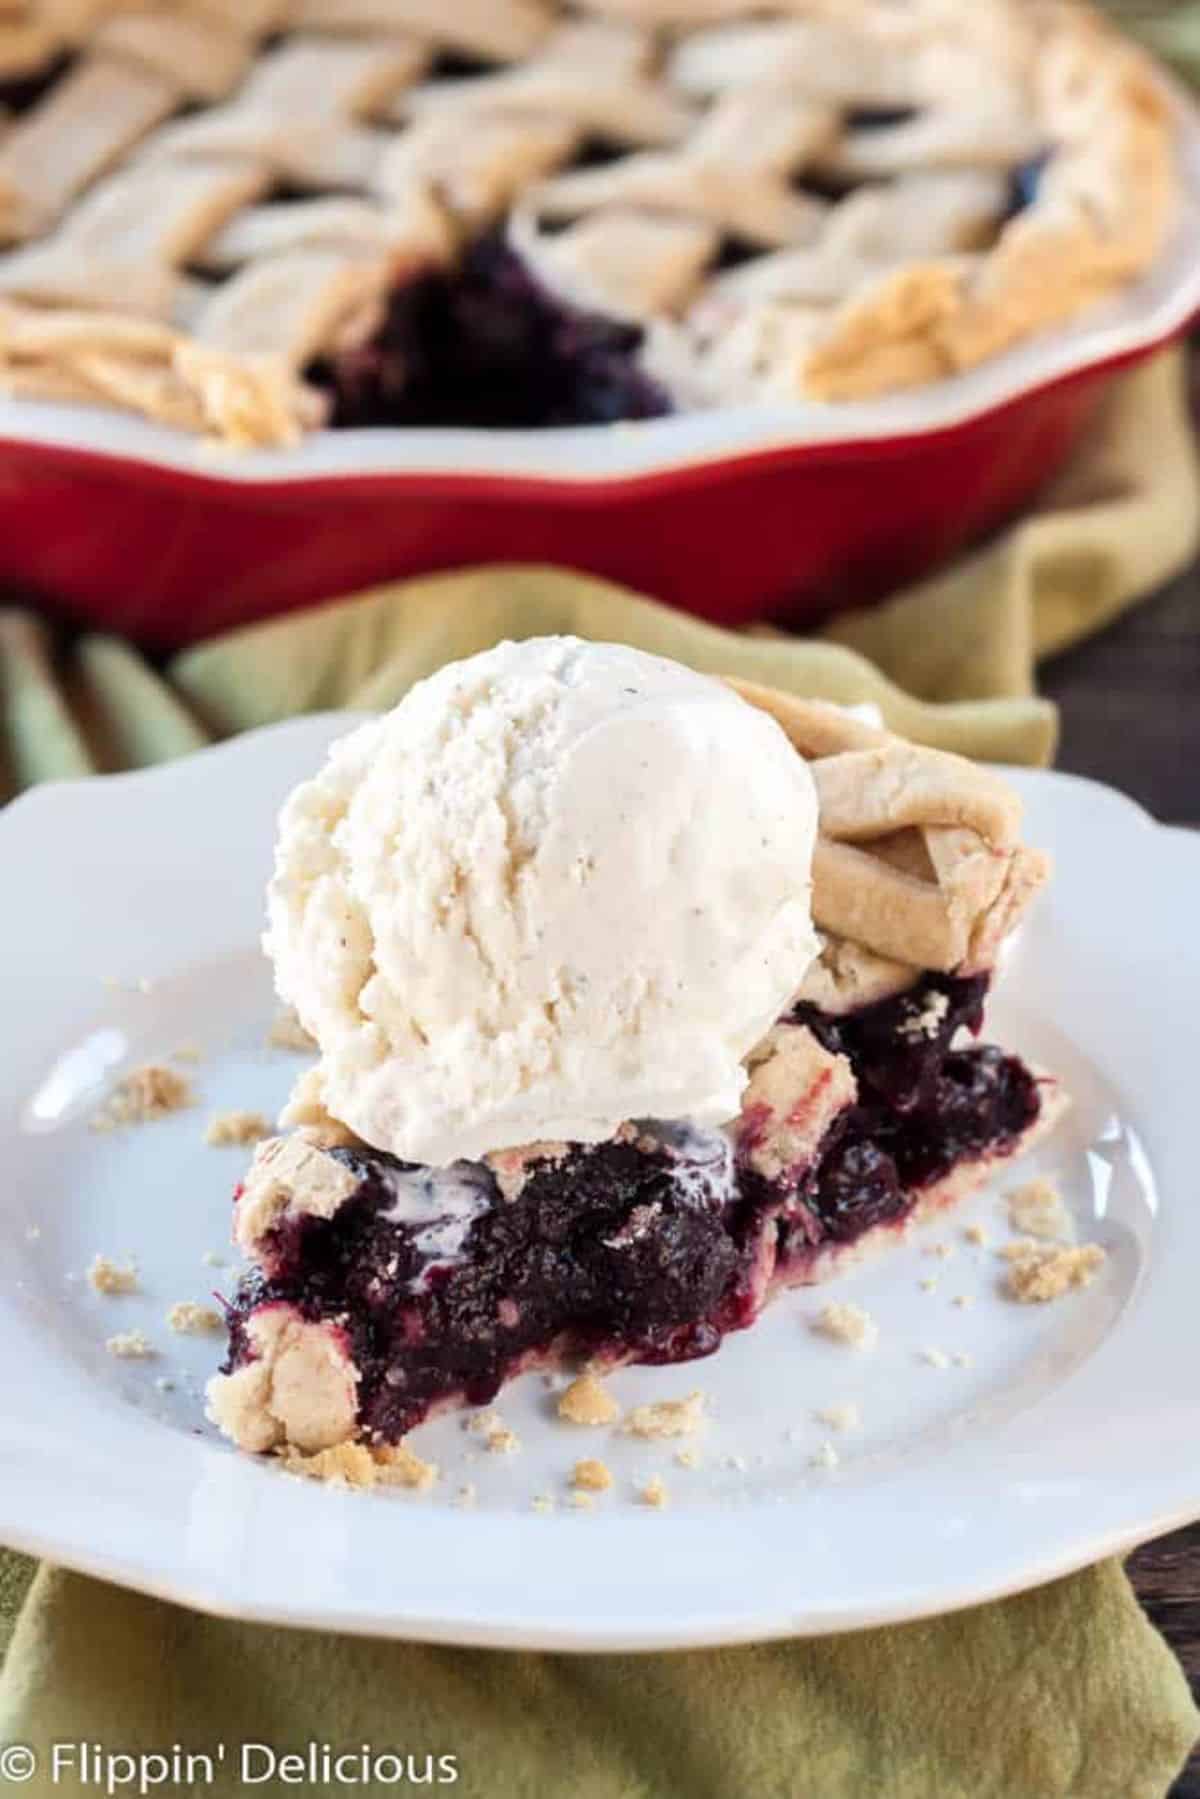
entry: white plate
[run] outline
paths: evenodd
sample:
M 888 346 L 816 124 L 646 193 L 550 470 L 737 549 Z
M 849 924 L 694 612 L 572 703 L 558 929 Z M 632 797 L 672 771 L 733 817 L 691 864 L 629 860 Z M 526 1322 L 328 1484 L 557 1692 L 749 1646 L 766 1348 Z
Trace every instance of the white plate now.
M 339 1629 L 477 1644 L 585 1649 L 676 1647 L 837 1630 L 946 1610 L 1040 1582 L 1199 1514 L 1200 1212 L 1196 1194 L 1199 840 L 1161 828 L 1115 792 L 1057 775 L 1020 774 L 1032 839 L 1055 850 L 1059 876 L 1018 946 L 992 1013 L 996 1032 L 1067 1077 L 1076 1111 L 1036 1159 L 1061 1179 L 1082 1231 L 1111 1252 L 1101 1279 L 1048 1308 L 1017 1307 L 996 1294 L 1002 1263 L 962 1235 L 971 1218 L 1005 1236 L 997 1193 L 835 1287 L 789 1297 L 712 1359 L 686 1368 L 624 1370 L 612 1383 L 623 1403 L 705 1390 L 714 1415 L 694 1470 L 675 1464 L 672 1444 L 642 1444 L 557 1423 L 550 1388 L 531 1376 L 500 1400 L 524 1447 L 515 1457 L 487 1455 L 453 1418 L 416 1432 L 414 1445 L 446 1470 L 433 1494 L 349 1493 L 295 1480 L 230 1450 L 204 1422 L 199 1387 L 221 1353 L 219 1340 L 172 1337 L 165 1310 L 233 1278 L 202 1259 L 225 1248 L 232 1188 L 245 1153 L 204 1146 L 205 1113 L 226 1106 L 275 1107 L 298 1069 L 297 1059 L 263 1045 L 274 1007 L 256 940 L 276 804 L 347 718 L 290 722 L 152 772 L 39 789 L 0 818 L 5 884 L 0 1227 L 0 1540 L 57 1561 L 213 1611 Z M 203 1047 L 197 1109 L 142 1128 L 98 1136 L 86 1123 L 119 1069 L 192 1043 Z M 831 1292 L 869 1307 L 881 1329 L 868 1355 L 822 1341 L 807 1326 Z M 80 1276 L 96 1252 L 139 1259 L 144 1295 L 102 1299 Z M 617 1482 L 590 1513 L 567 1509 L 565 1474 L 581 1454 L 607 1459 Z M 161 1351 L 152 1363 L 112 1359 L 105 1339 L 140 1327 Z M 858 1404 L 862 1428 L 839 1436 L 813 1418 L 817 1407 Z M 634 1481 L 661 1472 L 673 1503 L 662 1513 L 635 1502 Z M 940 1369 L 920 1357 L 925 1348 L 972 1358 Z M 811 1465 L 826 1439 L 842 1458 L 832 1472 Z M 470 1509 L 452 1503 L 466 1481 L 478 1490 Z M 539 1492 L 559 1500 L 551 1516 L 531 1509 Z

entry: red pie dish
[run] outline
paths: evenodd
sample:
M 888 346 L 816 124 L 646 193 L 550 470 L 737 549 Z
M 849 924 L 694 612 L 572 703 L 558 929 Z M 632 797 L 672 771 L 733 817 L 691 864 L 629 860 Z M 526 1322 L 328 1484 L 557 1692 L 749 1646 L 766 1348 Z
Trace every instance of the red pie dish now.
M 394 0 L 395 32 L 372 35 L 313 0 L 300 30 L 197 41 L 188 74 L 175 20 L 119 17 L 66 42 L 46 6 L 41 61 L 0 81 L 13 121 L 0 152 L 0 475 L 8 504 L 0 576 L 75 621 L 164 650 L 378 582 L 488 562 L 552 563 L 611 578 L 730 627 L 763 617 L 794 626 L 905 583 L 1013 516 L 1069 457 L 1114 376 L 1181 333 L 1200 307 L 1200 128 L 1192 106 L 1086 9 L 1045 15 L 991 0 L 974 42 L 949 23 L 878 7 L 853 26 L 639 0 L 628 21 L 569 15 L 548 0 L 433 23 L 430 8 Z M 961 103 L 983 56 L 993 74 L 990 108 Z M 79 153 L 49 161 L 37 146 L 62 140 Z M 302 98 L 310 137 L 285 128 Z M 915 30 L 909 58 L 888 37 Z M 260 446 L 233 451 L 204 433 Z

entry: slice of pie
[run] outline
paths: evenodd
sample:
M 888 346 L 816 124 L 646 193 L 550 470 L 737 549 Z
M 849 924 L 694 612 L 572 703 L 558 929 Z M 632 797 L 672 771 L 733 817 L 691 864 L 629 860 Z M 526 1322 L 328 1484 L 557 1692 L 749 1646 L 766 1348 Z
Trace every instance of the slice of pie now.
M 941 380 L 1118 292 L 1150 269 L 1179 217 L 1178 133 L 1170 102 L 1150 62 L 1085 5 L 1024 0 L 836 0 L 809 5 L 730 0 L 246 0 L 245 5 L 148 6 L 144 0 L 6 0 L 0 11 L 0 378 L 16 396 L 113 406 L 241 444 L 283 444 L 324 423 L 528 427 L 610 422 L 711 405 L 846 401 Z
M 229 1357 L 210 1387 L 210 1416 L 245 1450 L 322 1450 L 352 1439 L 386 1447 L 441 1408 L 485 1403 L 521 1371 L 573 1363 L 671 1362 L 709 1355 L 783 1289 L 826 1279 L 957 1201 L 1047 1133 L 1066 1105 L 1059 1083 L 1003 1049 L 976 1041 L 1000 951 L 1048 873 L 1044 856 L 1021 845 L 1019 802 L 1001 778 L 958 757 L 914 746 L 837 708 L 738 683 L 743 698 L 774 716 L 814 777 L 821 821 L 813 868 L 813 913 L 823 944 L 792 1004 L 751 1056 L 741 1115 L 720 1131 L 683 1121 L 632 1120 L 603 1143 L 539 1142 L 447 1168 L 420 1167 L 368 1147 L 322 1112 L 317 1083 L 307 1078 L 291 1108 L 292 1131 L 261 1144 L 235 1201 L 235 1239 L 253 1263 L 229 1305 Z

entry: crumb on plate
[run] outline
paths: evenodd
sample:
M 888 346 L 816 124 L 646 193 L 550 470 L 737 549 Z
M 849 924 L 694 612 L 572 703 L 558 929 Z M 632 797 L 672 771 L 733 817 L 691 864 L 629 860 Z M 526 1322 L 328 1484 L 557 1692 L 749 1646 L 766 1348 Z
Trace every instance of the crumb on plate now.
M 569 1423 L 589 1427 L 598 1427 L 614 1423 L 620 1415 L 620 1407 L 595 1374 L 584 1373 L 571 1382 L 559 1398 L 557 1410 L 560 1418 Z
M 287 1473 L 337 1486 L 359 1489 L 373 1488 L 378 1482 L 379 1468 L 370 1450 L 361 1443 L 346 1442 L 308 1454 L 289 1446 L 281 1452 L 280 1459 Z
M 489 1409 L 469 1416 L 465 1422 L 466 1429 L 483 1440 L 485 1448 L 491 1453 L 504 1454 L 514 1453 L 521 1447 L 517 1434 L 506 1426 L 499 1412 Z
M 627 1416 L 621 1428 L 623 1434 L 632 1435 L 647 1439 L 667 1439 L 693 1435 L 704 1423 L 705 1395 L 697 1389 L 683 1399 L 654 1402 L 635 1407 Z
M 878 1326 L 870 1314 L 854 1303 L 834 1303 L 826 1304 L 811 1327 L 817 1332 L 835 1342 L 862 1349 L 872 1349 L 878 1340 Z
M 638 1498 L 644 1504 L 654 1509 L 665 1509 L 669 1504 L 669 1494 L 662 1477 L 656 1474 L 652 1476 L 638 1488 Z
M 403 1441 L 398 1444 L 377 1448 L 374 1452 L 380 1479 L 384 1483 L 422 1491 L 432 1487 L 438 1480 L 440 1471 L 437 1464 L 419 1457 Z
M 143 1332 L 135 1329 L 109 1337 L 104 1345 L 108 1354 L 119 1359 L 148 1359 L 154 1355 L 155 1351 Z
M 607 1491 L 613 1484 L 613 1476 L 607 1465 L 598 1459 L 588 1458 L 576 1462 L 572 1471 L 571 1484 L 575 1489 L 596 1492 Z
M 1102 1246 L 1093 1243 L 1078 1246 L 1038 1245 L 1024 1255 L 1012 1261 L 1005 1284 L 1008 1295 L 1020 1303 L 1044 1303 L 1058 1299 L 1073 1289 L 1089 1286 L 1106 1259 L 1106 1252 Z
M 122 1267 L 106 1256 L 97 1253 L 87 1271 L 87 1279 L 95 1291 L 106 1296 L 116 1296 L 136 1293 L 140 1289 L 136 1267 L 132 1262 Z
M 1073 1222 L 1060 1191 L 1054 1182 L 1044 1176 L 1031 1180 L 1007 1195 L 1008 1218 L 1011 1228 L 1024 1236 L 1047 1241 L 1069 1241 L 1073 1236 Z
M 167 1315 L 167 1322 L 171 1330 L 177 1334 L 190 1335 L 214 1334 L 224 1329 L 224 1319 L 221 1313 L 213 1308 L 203 1306 L 191 1301 L 182 1301 L 173 1304 Z
M 191 1086 L 186 1078 L 171 1068 L 158 1064 L 148 1064 L 133 1070 L 120 1081 L 107 1101 L 91 1118 L 91 1128 L 98 1131 L 107 1131 L 123 1126 L 147 1124 L 190 1106 L 193 1102 Z
M 214 1114 L 209 1120 L 205 1132 L 205 1140 L 208 1145 L 216 1147 L 252 1145 L 272 1134 L 273 1126 L 261 1112 L 237 1109 L 231 1109 Z
M 1008 1262 L 1018 1262 L 1043 1253 L 1045 1246 L 1033 1238 L 1025 1237 L 1003 1244 L 995 1252 L 998 1257 Z

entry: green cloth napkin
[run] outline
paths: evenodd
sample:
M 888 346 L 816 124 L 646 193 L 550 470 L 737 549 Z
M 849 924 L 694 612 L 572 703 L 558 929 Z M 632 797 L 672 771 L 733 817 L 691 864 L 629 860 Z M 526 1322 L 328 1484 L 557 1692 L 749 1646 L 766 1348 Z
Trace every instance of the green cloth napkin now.
M 639 1658 L 520 1655 L 353 1641 L 216 1620 L 0 1552 L 0 1647 L 13 1635 L 0 1679 L 0 1741 L 33 1744 L 44 1760 L 27 1793 L 97 1790 L 45 1772 L 49 1743 L 88 1740 L 118 1751 L 229 1746 L 215 1785 L 167 1790 L 236 1793 L 236 1744 L 253 1738 L 283 1752 L 313 1741 L 458 1755 L 463 1792 L 537 1799 L 569 1792 L 583 1799 L 860 1799 L 871 1793 L 894 1799 L 1160 1799 L 1200 1726 L 1179 1667 L 1143 1617 L 1121 1569 L 1111 1562 L 1017 1598 L 931 1622 L 811 1642 Z M 445 576 L 384 589 L 198 646 L 156 671 L 125 644 L 91 636 L 63 645 L 30 613 L 0 613 L 0 791 L 10 794 L 37 780 L 154 763 L 234 732 L 312 708 L 386 705 L 441 662 L 509 636 L 565 631 L 632 642 L 691 663 L 846 702 L 874 700 L 889 723 L 920 740 L 984 757 L 1039 764 L 1053 754 L 1055 711 L 1033 693 L 1036 657 L 1074 641 L 1175 571 L 1196 551 L 1199 491 L 1177 356 L 1169 355 L 1118 385 L 1076 463 L 1029 517 L 957 567 L 880 607 L 840 619 L 820 642 L 722 632 L 605 584 L 549 570 L 506 569 Z
M 51 1743 L 89 1740 L 133 1754 L 179 1743 L 192 1751 L 258 1741 L 283 1754 L 316 1743 L 458 1756 L 462 1794 L 485 1799 L 1060 1799 L 1161 1799 L 1196 1733 L 1197 1718 L 1177 1663 L 1143 1617 L 1119 1567 L 1109 1563 L 1009 1601 L 931 1621 L 837 1638 L 678 1654 L 578 1656 L 463 1650 L 357 1640 L 215 1620 L 70 1574 L 43 1570 L 16 1633 L 0 1698 L 0 1739 L 32 1745 L 43 1761 Z M 227 1767 L 214 1786 L 194 1789 L 224 1795 L 240 1791 Z M 75 1792 L 43 1782 L 27 1792 Z M 921 1523 L 897 1520 L 898 1538 Z
M 1195 0 L 1101 0 L 1102 7 L 1122 27 L 1138 38 L 1193 85 L 1200 85 L 1200 7 Z

